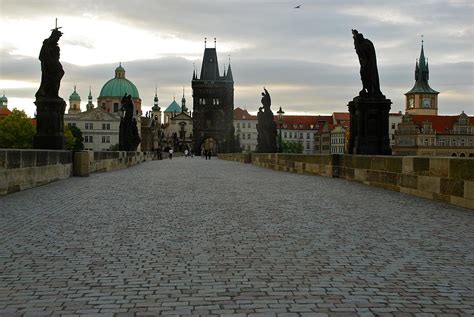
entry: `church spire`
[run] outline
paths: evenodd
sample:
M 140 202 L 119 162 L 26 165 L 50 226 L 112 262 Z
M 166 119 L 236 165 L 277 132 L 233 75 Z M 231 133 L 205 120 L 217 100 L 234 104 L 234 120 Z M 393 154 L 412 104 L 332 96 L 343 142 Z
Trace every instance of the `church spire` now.
M 413 93 L 439 93 L 430 87 L 428 82 L 429 78 L 429 71 L 427 58 L 425 58 L 424 47 L 424 40 L 422 35 L 421 46 L 420 56 L 417 62 L 415 68 L 415 84 L 413 88 L 406 94 Z
M 226 80 L 234 82 L 233 81 L 233 76 L 231 68 L 230 58 L 230 54 L 228 57 L 229 58 L 228 62 L 229 61 L 228 67 L 227 69 Z
M 187 112 L 188 110 L 186 106 L 185 92 L 185 88 L 183 85 L 183 90 L 182 101 L 181 99 L 182 103 L 181 108 L 183 113 Z

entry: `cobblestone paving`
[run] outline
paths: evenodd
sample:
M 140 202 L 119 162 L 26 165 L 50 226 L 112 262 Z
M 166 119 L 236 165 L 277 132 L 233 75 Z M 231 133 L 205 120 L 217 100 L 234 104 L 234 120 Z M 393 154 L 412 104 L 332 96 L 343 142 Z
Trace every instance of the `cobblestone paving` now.
M 251 316 L 474 316 L 474 214 L 468 210 L 342 180 L 284 173 L 228 161 L 178 158 L 171 160 L 148 162 L 125 170 L 96 174 L 86 178 L 72 178 L 0 198 L 0 316 L 82 315 L 96 316 L 198 315 Z

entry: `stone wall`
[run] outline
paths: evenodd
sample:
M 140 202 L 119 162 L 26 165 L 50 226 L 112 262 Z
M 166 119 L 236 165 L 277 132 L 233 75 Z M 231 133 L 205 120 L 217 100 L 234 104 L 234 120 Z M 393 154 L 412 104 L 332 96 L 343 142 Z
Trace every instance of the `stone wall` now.
M 251 163 L 251 154 L 249 153 L 224 153 L 222 154 L 218 154 L 218 158 L 226 160 L 234 161 L 244 163 Z
M 27 189 L 70 177 L 73 171 L 72 160 L 72 154 L 70 151 L 36 150 L 4 149 L 0 149 L 0 196 Z
M 344 178 L 349 180 L 421 197 L 445 202 L 474 210 L 474 158 L 453 158 L 447 157 L 443 158 L 390 156 L 336 155 L 265 154 L 257 153 L 251 153 L 251 160 L 254 165 L 281 171 Z M 235 161 L 239 161 L 239 153 L 236 158 L 232 158 L 233 153 L 224 156 L 219 154 L 219 158 Z
M 156 152 L 135 152 L 113 151 L 102 151 L 98 152 L 86 151 L 74 152 L 74 176 L 88 176 L 93 173 L 110 171 L 125 168 L 139 164 L 139 163 L 156 159 Z

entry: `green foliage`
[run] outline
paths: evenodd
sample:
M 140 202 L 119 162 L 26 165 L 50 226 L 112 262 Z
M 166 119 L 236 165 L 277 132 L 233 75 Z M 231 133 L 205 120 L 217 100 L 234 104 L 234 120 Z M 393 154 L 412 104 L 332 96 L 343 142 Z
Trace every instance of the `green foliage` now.
M 111 145 L 109 148 L 110 151 L 119 151 L 119 145 L 118 143 L 114 145 Z
M 75 139 L 75 141 L 73 149 L 75 151 L 80 151 L 84 149 L 84 147 L 83 143 L 84 139 L 82 135 L 82 132 L 78 127 L 74 126 L 70 126 L 69 128 L 73 135 Z
M 290 141 L 284 141 L 282 142 L 283 148 L 283 153 L 295 153 L 299 154 L 303 153 L 304 148 L 302 143 L 298 142 Z
M 31 120 L 24 111 L 14 108 L 10 115 L 0 120 L 0 148 L 12 148 L 25 149 L 32 148 L 33 144 L 33 139 L 36 133 L 36 129 Z
M 72 132 L 69 127 L 65 127 L 64 131 L 64 135 L 66 140 L 66 144 L 65 146 L 67 150 L 72 150 L 74 149 L 75 141 L 76 141 L 74 136 L 73 136 Z

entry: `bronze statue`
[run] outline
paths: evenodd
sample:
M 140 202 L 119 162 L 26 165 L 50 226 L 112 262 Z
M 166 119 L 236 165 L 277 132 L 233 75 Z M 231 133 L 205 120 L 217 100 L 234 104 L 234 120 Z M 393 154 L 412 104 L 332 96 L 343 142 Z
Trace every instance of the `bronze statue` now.
M 126 112 L 120 123 L 119 138 L 119 151 L 136 151 L 139 144 L 140 144 L 141 140 L 138 133 L 137 123 L 135 118 L 133 118 L 134 111 L 134 107 L 132 99 L 130 95 L 125 94 L 121 101 L 121 110 Z
M 52 31 L 50 37 L 44 40 L 40 53 L 39 58 L 41 65 L 42 76 L 39 90 L 35 94 L 36 98 L 59 98 L 58 94 L 61 80 L 64 75 L 63 67 L 59 61 L 60 53 L 60 49 L 58 45 L 58 42 L 63 33 L 62 33 L 57 26 Z
M 276 140 L 277 134 L 276 124 L 273 118 L 273 114 L 270 108 L 271 104 L 271 99 L 270 95 L 264 87 L 264 92 L 262 92 L 262 97 L 261 102 L 263 106 L 259 108 L 259 111 L 257 115 L 258 122 L 257 127 L 258 136 L 257 137 L 257 147 L 256 151 L 263 153 L 273 153 L 277 152 Z
M 360 96 L 365 96 L 369 97 L 382 96 L 380 89 L 379 79 L 377 65 L 375 49 L 373 43 L 369 40 L 364 38 L 363 35 L 356 30 L 353 29 L 352 31 L 354 42 L 354 46 L 359 59 L 360 65 L 360 74 L 363 86 L 363 89 L 359 93 Z

